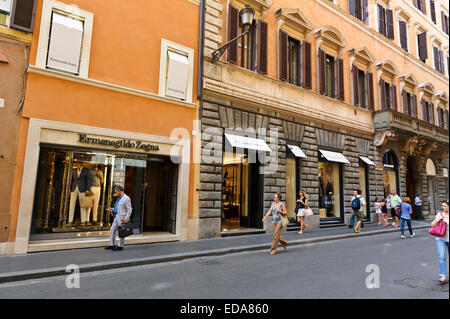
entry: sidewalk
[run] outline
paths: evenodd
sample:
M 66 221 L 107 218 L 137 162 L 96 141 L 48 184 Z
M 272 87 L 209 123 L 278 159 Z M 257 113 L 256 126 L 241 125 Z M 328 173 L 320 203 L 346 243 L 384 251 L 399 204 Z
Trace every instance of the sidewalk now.
M 198 257 L 222 255 L 239 252 L 265 249 L 269 249 L 272 241 L 272 232 L 267 234 L 249 235 L 206 239 L 191 241 L 130 245 L 126 245 L 123 251 L 114 252 L 100 248 L 89 248 L 27 254 L 23 255 L 12 255 L 0 256 L 0 283 L 62 275 L 66 275 L 66 266 L 72 264 L 79 266 L 81 272 L 86 272 L 174 261 Z M 363 233 L 356 233 L 346 226 L 333 227 L 309 230 L 300 235 L 295 231 L 283 231 L 283 235 L 291 246 L 317 242 L 334 240 L 381 234 L 400 231 L 390 226 L 385 228 L 376 224 L 366 224 Z M 429 228 L 430 221 L 426 220 L 417 221 L 413 219 L 413 229 Z

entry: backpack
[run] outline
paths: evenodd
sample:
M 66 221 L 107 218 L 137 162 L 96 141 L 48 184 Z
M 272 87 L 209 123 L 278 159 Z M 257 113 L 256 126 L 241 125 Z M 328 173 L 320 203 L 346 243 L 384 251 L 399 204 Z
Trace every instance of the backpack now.
M 361 206 L 360 199 L 359 197 L 355 197 L 352 201 L 351 206 L 354 211 L 356 211 L 360 210 Z

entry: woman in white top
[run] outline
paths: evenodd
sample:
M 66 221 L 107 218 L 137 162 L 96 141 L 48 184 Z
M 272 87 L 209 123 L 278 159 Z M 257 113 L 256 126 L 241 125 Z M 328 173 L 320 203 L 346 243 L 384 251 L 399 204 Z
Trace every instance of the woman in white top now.
M 438 213 L 435 218 L 431 224 L 432 227 L 436 226 L 439 221 L 443 220 L 447 223 L 446 234 L 441 237 L 436 237 L 436 242 L 438 253 L 438 259 L 440 282 L 444 284 L 448 282 L 446 270 L 446 249 L 449 253 L 449 202 L 442 202 L 442 210 L 444 211 Z
M 382 203 L 377 196 L 375 199 L 375 201 L 374 206 L 376 215 L 377 217 L 378 225 L 382 224 L 381 223 L 382 204 Z

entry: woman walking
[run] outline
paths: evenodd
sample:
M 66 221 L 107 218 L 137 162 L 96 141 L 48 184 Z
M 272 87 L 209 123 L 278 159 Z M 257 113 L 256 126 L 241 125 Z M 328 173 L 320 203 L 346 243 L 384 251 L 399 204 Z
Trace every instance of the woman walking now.
M 307 207 L 308 209 L 308 198 L 305 191 L 302 188 L 299 193 L 299 198 L 297 201 L 297 219 L 300 224 L 300 230 L 297 234 L 303 234 L 303 228 L 307 229 L 308 228 L 306 224 L 304 222 L 305 216 L 304 212 Z
M 386 227 L 389 226 L 389 221 L 388 223 L 389 217 L 389 213 L 391 209 L 390 202 L 390 197 L 388 196 L 385 200 L 385 201 L 384 205 L 382 209 L 384 208 L 383 213 L 383 217 L 385 224 L 382 226 Z
M 274 201 L 266 214 L 262 220 L 263 223 L 268 216 L 272 215 L 273 233 L 273 240 L 270 253 L 271 255 L 275 255 L 277 250 L 278 244 L 281 243 L 285 251 L 286 251 L 288 243 L 286 241 L 281 235 L 282 230 L 281 215 L 287 215 L 286 206 L 281 202 L 282 196 L 279 192 L 274 195 Z
M 438 252 L 438 258 L 439 274 L 440 278 L 439 282 L 443 284 L 448 282 L 446 270 L 446 249 L 448 255 L 449 251 L 449 206 L 450 202 L 442 202 L 442 210 L 444 211 L 438 213 L 435 218 L 431 224 L 432 227 L 436 226 L 442 219 L 447 225 L 446 230 L 446 234 L 442 237 L 436 237 L 436 244 Z
M 404 235 L 404 230 L 405 222 L 407 223 L 410 234 L 411 239 L 412 238 L 416 235 L 415 234 L 412 229 L 411 222 L 411 218 L 410 214 L 412 213 L 411 201 L 409 197 L 405 197 L 402 203 L 398 204 L 398 209 L 401 209 L 401 217 L 400 215 L 401 222 L 401 238 L 403 239 L 407 238 Z
M 380 198 L 376 197 L 375 200 L 374 206 L 377 218 L 378 224 L 379 225 L 381 225 L 381 221 L 382 207 L 382 202 L 378 199 Z

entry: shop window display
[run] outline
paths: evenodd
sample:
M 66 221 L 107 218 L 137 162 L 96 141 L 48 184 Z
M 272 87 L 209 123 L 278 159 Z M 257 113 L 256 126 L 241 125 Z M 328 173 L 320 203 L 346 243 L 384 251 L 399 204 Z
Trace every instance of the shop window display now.
M 321 219 L 333 219 L 340 218 L 340 205 L 341 207 L 340 198 L 340 168 L 339 164 L 335 163 L 323 162 L 318 162 L 319 180 L 319 213 Z
M 92 150 L 79 150 L 60 149 L 49 147 L 41 147 L 34 204 L 31 234 L 31 240 L 38 240 L 104 236 L 108 236 L 113 217 L 106 209 L 114 206 L 116 199 L 113 193 L 113 185 L 123 185 L 126 194 L 130 197 L 133 209 L 131 220 L 135 229 L 135 234 L 155 230 L 175 232 L 177 173 L 177 166 L 166 159 L 153 158 L 145 154 L 120 153 Z

